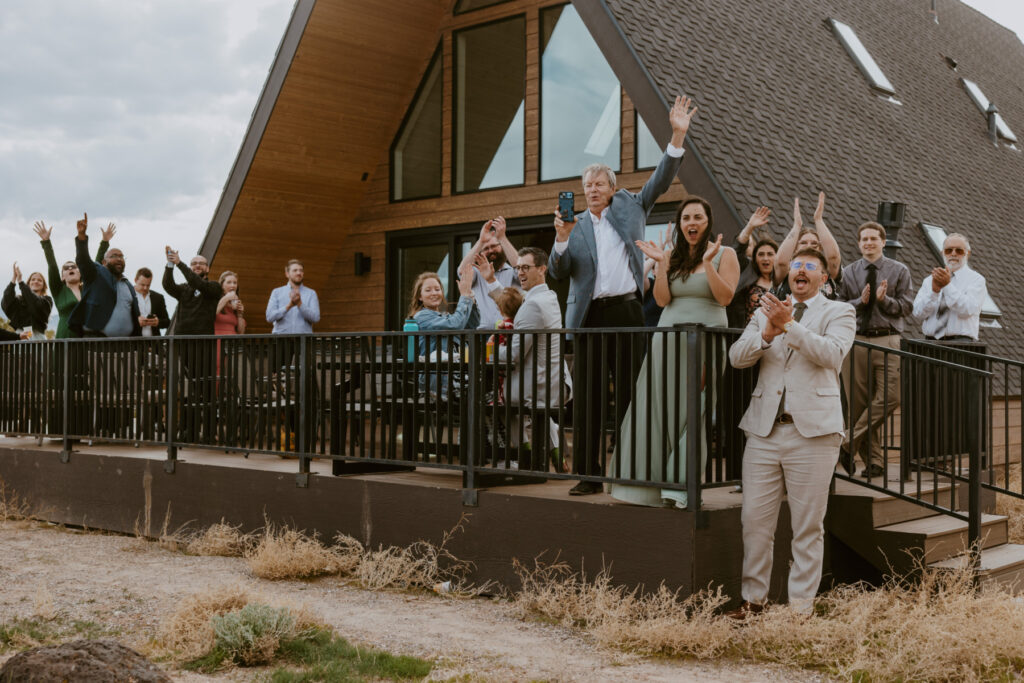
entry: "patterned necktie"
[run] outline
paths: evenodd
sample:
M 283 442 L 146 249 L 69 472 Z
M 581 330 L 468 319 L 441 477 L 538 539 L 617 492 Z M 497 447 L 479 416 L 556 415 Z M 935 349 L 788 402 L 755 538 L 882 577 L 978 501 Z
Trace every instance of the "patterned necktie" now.
M 794 307 L 794 313 L 793 320 L 799 322 L 807 308 L 807 304 L 803 302 L 797 302 Z M 786 389 L 784 386 L 776 416 L 776 420 L 778 420 L 784 412 Z M 793 352 L 791 349 L 789 353 Z

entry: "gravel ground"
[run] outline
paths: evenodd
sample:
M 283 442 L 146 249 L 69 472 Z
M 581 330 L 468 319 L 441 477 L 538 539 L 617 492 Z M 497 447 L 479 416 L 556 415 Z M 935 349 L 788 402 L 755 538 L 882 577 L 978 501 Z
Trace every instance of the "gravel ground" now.
M 570 629 L 520 620 L 504 601 L 485 599 L 462 600 L 422 593 L 364 591 L 336 578 L 272 582 L 255 579 L 242 559 L 188 556 L 163 550 L 155 544 L 124 536 L 79 532 L 32 522 L 0 522 L 0 622 L 40 614 L 55 614 L 63 624 L 84 619 L 117 633 L 117 638 L 131 647 L 144 647 L 181 598 L 212 586 L 244 583 L 274 600 L 307 605 L 349 641 L 435 661 L 431 680 L 502 681 L 687 681 L 718 682 L 783 680 L 805 682 L 826 680 L 819 674 L 775 666 L 730 661 L 700 662 L 645 658 L 598 647 Z M 214 676 L 168 671 L 177 681 L 258 681 L 264 672 L 252 669 L 234 669 Z

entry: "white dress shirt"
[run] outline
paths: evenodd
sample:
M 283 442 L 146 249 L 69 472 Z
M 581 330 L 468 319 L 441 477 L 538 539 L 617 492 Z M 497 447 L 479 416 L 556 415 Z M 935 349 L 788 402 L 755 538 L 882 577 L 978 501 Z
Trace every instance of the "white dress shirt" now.
M 966 336 L 978 341 L 981 309 L 987 296 L 986 280 L 983 276 L 965 264 L 952 273 L 951 281 L 937 293 L 932 290 L 932 275 L 926 277 L 914 301 L 913 314 L 922 324 L 922 330 L 925 335 L 938 339 L 953 336 Z
M 140 317 L 147 318 L 151 315 L 152 308 L 150 295 L 143 295 L 136 290 Z M 141 334 L 146 337 L 153 336 L 153 327 L 149 326 L 141 326 Z
M 638 291 L 630 266 L 629 253 L 625 244 L 619 234 L 607 219 L 608 206 L 598 216 L 590 212 L 597 249 L 597 259 L 593 299 L 618 296 Z M 669 143 L 666 148 L 666 154 L 677 158 L 683 156 L 684 150 Z M 568 240 L 561 242 L 555 241 L 554 250 L 561 255 L 568 247 Z

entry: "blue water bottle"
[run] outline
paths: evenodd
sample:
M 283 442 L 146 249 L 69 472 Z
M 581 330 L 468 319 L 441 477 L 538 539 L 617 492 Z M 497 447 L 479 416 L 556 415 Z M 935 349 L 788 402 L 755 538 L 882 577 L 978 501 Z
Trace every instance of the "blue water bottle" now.
M 417 355 L 416 349 L 417 345 L 417 337 L 414 335 L 409 335 L 407 343 L 407 361 L 411 363 L 416 359 Z M 407 318 L 402 328 L 404 332 L 414 332 L 420 329 L 416 320 L 412 318 Z

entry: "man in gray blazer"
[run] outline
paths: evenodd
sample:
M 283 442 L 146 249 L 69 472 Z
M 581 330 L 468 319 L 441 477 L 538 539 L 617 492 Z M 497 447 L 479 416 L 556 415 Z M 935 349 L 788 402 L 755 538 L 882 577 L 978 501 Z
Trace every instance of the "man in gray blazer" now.
M 564 221 L 556 209 L 554 223 L 556 237 L 550 257 L 550 273 L 556 279 L 570 278 L 570 288 L 567 301 L 566 326 L 572 328 L 642 327 L 643 257 L 635 242 L 643 240 L 647 218 L 657 200 L 668 188 L 679 169 L 683 153 L 682 144 L 695 111 L 689 98 L 677 97 L 669 113 L 672 138 L 660 163 L 638 194 L 616 188 L 614 172 L 604 164 L 595 164 L 583 169 L 582 179 L 587 208 L 574 222 Z M 626 349 L 617 349 L 614 338 L 605 338 L 604 356 L 611 368 L 601 368 L 601 339 L 595 335 L 578 335 L 574 342 L 574 368 L 577 397 L 573 413 L 574 436 L 573 449 L 574 472 L 582 475 L 603 476 L 606 445 L 603 438 L 602 407 L 606 402 L 607 370 L 613 369 L 616 426 L 620 424 L 627 408 L 635 369 L 639 366 L 642 349 L 631 355 Z M 594 481 L 581 481 L 570 491 L 570 495 L 584 495 L 601 491 L 601 483 Z
M 547 334 L 539 333 L 511 334 L 511 345 L 499 348 L 499 360 L 503 362 L 510 357 L 513 367 L 505 386 L 509 404 L 536 408 L 531 418 L 532 434 L 525 437 L 532 442 L 533 463 L 520 463 L 520 469 L 546 469 L 546 455 L 558 446 L 557 428 L 544 409 L 556 408 L 569 399 L 569 388 L 563 385 L 564 380 L 560 335 L 556 332 Z M 559 330 L 562 326 L 562 317 L 557 295 L 546 285 L 547 253 L 535 247 L 526 247 L 518 251 L 517 269 L 520 284 L 526 293 L 524 301 L 514 319 L 514 330 Z M 524 432 L 525 424 L 520 424 L 517 431 Z M 556 465 L 561 465 L 555 452 Z
M 728 355 L 733 366 L 741 369 L 760 363 L 759 379 L 740 425 L 747 435 L 742 477 L 743 490 L 742 521 L 744 548 L 742 592 L 743 604 L 730 615 L 738 619 L 763 610 L 767 599 L 772 565 L 774 535 L 783 494 L 788 496 L 793 534 L 791 549 L 793 559 L 788 584 L 789 603 L 798 610 L 810 613 L 821 580 L 824 530 L 823 525 L 830 485 L 844 432 L 839 375 L 842 362 L 854 341 L 857 320 L 852 305 L 828 299 L 818 291 L 827 279 L 827 260 L 817 249 L 800 249 L 792 259 L 788 278 L 793 296 L 782 302 L 769 292 Z

